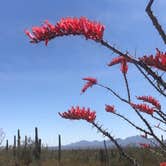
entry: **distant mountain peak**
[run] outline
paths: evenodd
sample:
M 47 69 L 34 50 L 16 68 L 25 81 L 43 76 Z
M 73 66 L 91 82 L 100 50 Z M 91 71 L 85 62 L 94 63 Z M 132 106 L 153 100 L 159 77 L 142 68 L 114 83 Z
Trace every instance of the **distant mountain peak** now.
M 101 141 L 96 140 L 92 141 L 82 140 L 80 141 L 66 145 L 64 145 L 63 144 L 62 149 L 87 149 L 102 148 L 104 147 L 104 143 L 102 142 L 105 140 Z M 123 147 L 129 146 L 138 147 L 139 145 L 139 143 L 146 143 L 153 144 L 151 143 L 156 141 L 155 140 L 151 138 L 150 139 L 146 139 L 138 135 L 134 136 L 128 137 L 124 139 L 118 138 L 116 139 L 119 144 Z M 106 144 L 108 148 L 110 148 L 115 147 L 113 143 L 109 140 L 106 140 Z

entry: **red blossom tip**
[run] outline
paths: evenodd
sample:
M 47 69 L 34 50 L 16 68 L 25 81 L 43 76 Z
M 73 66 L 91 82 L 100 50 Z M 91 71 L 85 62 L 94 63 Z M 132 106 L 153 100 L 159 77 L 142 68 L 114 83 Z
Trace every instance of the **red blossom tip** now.
M 83 93 L 90 87 L 91 87 L 96 84 L 97 84 L 97 79 L 91 77 L 87 77 L 82 79 L 88 82 L 83 86 L 83 87 L 81 91 Z
M 91 123 L 93 123 L 94 122 L 96 117 L 96 113 L 95 111 L 91 111 L 90 108 L 87 108 L 87 109 L 83 107 L 84 108 L 80 108 L 79 106 L 75 107 L 70 107 L 72 108 L 67 111 L 68 112 L 58 113 L 62 118 L 74 120 L 81 120 L 79 119 L 85 120 Z
M 161 108 L 161 106 L 158 100 L 157 101 L 154 97 L 150 96 L 138 96 L 137 99 L 140 100 L 144 100 L 142 101 L 150 103 L 158 109 L 160 110 Z
M 119 56 L 114 58 L 113 58 L 109 64 L 108 65 L 108 66 L 112 66 L 116 64 L 122 63 L 122 62 L 125 58 L 128 62 L 129 60 L 128 61 L 125 57 L 121 56 Z
M 131 105 L 134 109 L 138 109 L 139 111 L 147 113 L 147 114 L 151 114 L 152 115 L 154 111 L 154 109 L 149 107 L 147 104 L 137 104 L 131 103 Z
M 98 83 L 97 82 L 97 79 L 90 77 L 86 77 L 82 79 L 93 83 L 94 84 Z
M 36 42 L 35 36 L 28 31 L 29 30 L 24 30 L 24 32 L 31 40 L 31 42 Z
M 76 18 L 72 18 L 68 17 L 62 19 L 54 25 L 50 23 L 46 20 L 42 26 L 38 27 L 32 27 L 32 33 L 28 32 L 30 31 L 25 31 L 27 32 L 26 35 L 30 38 L 31 42 L 36 43 L 40 42 L 41 41 L 45 41 L 46 45 L 48 42 L 48 41 L 54 38 L 59 36 L 72 35 L 81 35 L 85 36 L 86 39 L 91 39 L 95 41 L 101 41 L 103 37 L 104 30 L 104 26 L 102 24 L 92 21 L 88 20 L 86 17 Z
M 105 104 L 105 108 L 106 112 L 108 112 L 115 113 L 115 109 L 113 105 L 112 106 L 110 105 Z
M 128 68 L 127 61 L 125 60 L 123 60 L 121 64 L 121 72 L 124 74 L 126 74 L 128 70 Z
M 108 65 L 108 66 L 112 66 L 116 64 L 120 64 L 119 63 L 121 64 L 121 69 L 122 73 L 126 74 L 128 70 L 128 67 L 127 62 L 131 62 L 131 60 L 127 58 L 122 56 L 118 56 L 118 57 L 112 59 L 112 60 Z
M 145 64 L 149 66 L 154 67 L 161 70 L 166 71 L 166 52 L 164 53 L 160 51 L 158 50 L 160 49 L 156 49 L 156 53 L 155 56 L 151 55 L 148 56 L 146 55 L 140 58 L 139 59 L 139 60 L 144 62 Z

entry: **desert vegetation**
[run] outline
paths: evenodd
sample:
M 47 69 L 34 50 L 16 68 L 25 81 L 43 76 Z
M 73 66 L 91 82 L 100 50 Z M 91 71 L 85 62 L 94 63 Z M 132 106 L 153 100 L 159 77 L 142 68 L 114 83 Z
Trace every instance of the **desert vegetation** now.
M 85 93 L 89 88 L 97 86 L 106 90 L 114 97 L 122 103 L 127 104 L 139 119 L 145 127 L 140 127 L 140 125 L 128 118 L 127 114 L 122 114 L 117 110 L 113 103 L 109 104 L 105 104 L 105 111 L 115 115 L 126 122 L 130 125 L 135 129 L 142 133 L 142 137 L 147 138 L 152 137 L 157 141 L 154 146 L 159 147 L 160 151 L 153 149 L 153 151 L 165 158 L 166 156 L 166 145 L 164 141 L 160 139 L 160 137 L 155 130 L 159 130 L 165 134 L 166 115 L 164 105 L 157 99 L 153 96 L 145 93 L 140 96 L 134 95 L 130 92 L 134 89 L 130 89 L 130 82 L 128 76 L 129 71 L 128 65 L 134 65 L 138 73 L 140 73 L 147 82 L 148 85 L 153 87 L 154 91 L 158 92 L 162 97 L 166 97 L 166 85 L 165 78 L 164 74 L 166 70 L 166 52 L 162 52 L 159 48 L 156 48 L 156 53 L 153 55 L 147 55 L 136 57 L 129 53 L 128 51 L 124 52 L 114 46 L 104 39 L 104 34 L 105 26 L 99 22 L 89 20 L 88 18 L 84 17 L 76 18 L 78 17 L 67 17 L 62 19 L 54 25 L 47 21 L 46 20 L 42 26 L 38 26 L 32 27 L 32 31 L 26 30 L 25 33 L 29 38 L 31 43 L 36 44 L 44 41 L 47 47 L 49 40 L 55 39 L 59 37 L 69 36 L 73 36 L 77 35 L 85 37 L 86 40 L 92 40 L 104 47 L 108 49 L 112 52 L 117 55 L 108 63 L 108 67 L 111 67 L 115 65 L 120 64 L 120 70 L 123 78 L 127 96 L 125 97 L 109 86 L 102 84 L 102 82 L 93 77 L 84 77 L 83 80 L 86 81 L 80 93 Z M 93 111 L 89 108 L 82 107 L 78 106 L 73 106 L 67 110 L 69 111 L 59 113 L 60 116 L 65 119 L 76 120 L 85 120 L 95 128 L 97 129 L 97 131 L 114 143 L 121 156 L 126 160 L 132 165 L 137 166 L 144 165 L 136 156 L 136 154 L 130 154 L 126 149 L 122 148 L 113 135 L 106 130 L 96 119 L 98 118 L 96 111 Z M 146 12 L 164 43 L 166 43 L 166 35 L 156 16 L 154 14 L 152 10 L 152 6 L 155 0 L 150 0 L 146 7 Z M 139 145 L 146 149 L 152 149 L 151 144 L 141 144 Z M 151 124 L 148 118 L 147 115 L 151 117 L 155 122 L 155 124 Z M 165 165 L 166 163 L 160 163 L 160 165 Z
M 24 139 L 19 145 L 17 140 L 16 145 L 8 145 L 8 142 L 5 147 L 1 147 L 0 152 L 0 165 L 3 166 L 111 166 L 133 166 L 127 159 L 125 159 L 121 156 L 116 148 L 112 148 L 86 149 L 79 149 L 61 150 L 61 147 L 55 148 L 51 148 L 44 146 L 37 145 L 36 141 L 25 137 L 25 141 Z M 161 150 L 157 147 L 152 148 L 130 147 L 125 147 L 124 149 L 129 155 L 134 156 L 141 165 L 150 166 L 156 166 L 166 158 L 159 153 L 156 152 Z
M 155 51 L 153 55 L 141 55 L 137 57 L 129 52 L 128 51 L 124 52 L 113 44 L 109 43 L 104 36 L 105 26 L 101 23 L 97 21 L 93 21 L 84 16 L 80 17 L 70 17 L 61 18 L 55 25 L 46 20 L 41 26 L 33 26 L 31 30 L 25 30 L 25 33 L 30 40 L 30 43 L 35 44 L 42 42 L 47 46 L 51 40 L 67 36 L 83 36 L 87 41 L 91 40 L 110 51 L 114 56 L 106 66 L 110 69 L 116 65 L 120 65 L 120 74 L 115 77 L 122 77 L 124 82 L 122 87 L 126 95 L 119 93 L 117 89 L 113 89 L 111 86 L 103 84 L 102 81 L 90 76 L 83 77 L 85 84 L 81 90 L 81 94 L 87 93 L 90 88 L 95 88 L 96 86 L 105 90 L 120 103 L 128 106 L 130 108 L 124 112 L 120 112 L 113 103 L 106 103 L 103 107 L 104 113 L 111 117 L 115 116 L 122 120 L 140 133 L 142 137 L 146 139 L 152 138 L 156 141 L 149 144 L 140 143 L 140 147 L 122 147 L 118 142 L 115 136 L 107 130 L 107 127 L 103 126 L 98 119 L 97 111 L 92 110 L 89 108 L 78 106 L 72 106 L 67 111 L 58 113 L 61 118 L 72 120 L 84 120 L 106 138 L 115 144 L 115 148 L 111 149 L 103 148 L 103 149 L 71 150 L 61 150 L 61 136 L 58 137 L 59 141 L 58 149 L 51 149 L 42 145 L 42 139 L 38 139 L 38 132 L 36 127 L 34 140 L 26 137 L 22 143 L 20 140 L 20 131 L 18 130 L 17 136 L 14 136 L 14 142 L 12 146 L 9 145 L 8 140 L 6 140 L 6 146 L 0 150 L 0 165 L 17 166 L 28 166 L 39 165 L 47 166 L 51 165 L 66 166 L 66 165 L 71 166 L 77 165 L 78 166 L 107 166 L 111 165 L 118 166 L 165 166 L 166 164 L 166 143 L 163 136 L 165 136 L 166 130 L 166 120 L 165 103 L 160 101 L 160 99 L 152 95 L 145 92 L 141 95 L 137 95 L 135 88 L 131 89 L 130 87 L 132 79 L 127 76 L 130 71 L 129 65 L 133 65 L 137 73 L 141 75 L 146 82 L 148 86 L 153 88 L 156 93 L 165 99 L 166 95 L 166 79 L 165 75 L 166 69 L 166 52 L 161 50 L 160 48 L 154 48 Z M 166 35 L 164 30 L 158 19 L 152 9 L 155 0 L 150 0 L 144 8 L 148 18 L 152 23 L 154 28 L 160 37 L 162 42 L 166 45 Z M 139 122 L 134 120 L 129 115 L 132 111 L 139 120 Z

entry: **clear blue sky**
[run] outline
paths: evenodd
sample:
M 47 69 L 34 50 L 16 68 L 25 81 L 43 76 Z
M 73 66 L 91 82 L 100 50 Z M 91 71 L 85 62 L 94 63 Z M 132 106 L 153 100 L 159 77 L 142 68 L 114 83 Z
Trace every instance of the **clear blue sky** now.
M 29 43 L 29 39 L 24 34 L 24 30 L 30 28 L 34 25 L 41 25 L 44 20 L 48 19 L 51 23 L 56 23 L 60 18 L 68 16 L 75 17 L 85 16 L 92 20 L 100 21 L 105 27 L 104 38 L 123 51 L 128 51 L 132 54 L 136 53 L 137 57 L 146 54 L 154 54 L 156 46 L 163 51 L 165 51 L 165 47 L 157 32 L 153 27 L 151 22 L 144 11 L 147 1 L 143 0 L 136 1 L 128 0 L 96 0 L 92 1 L 88 0 L 63 0 L 59 1 L 55 0 L 27 0 L 17 0 L 13 1 L 9 0 L 1 1 L 0 10 L 0 19 L 1 21 L 0 32 L 0 109 L 1 115 L 0 126 L 5 132 L 10 144 L 13 144 L 13 136 L 19 127 L 22 136 L 27 135 L 33 137 L 35 125 L 39 128 L 39 135 L 42 139 L 43 143 L 50 145 L 57 145 L 58 134 L 62 134 L 62 144 L 65 144 L 81 140 L 103 140 L 104 138 L 94 129 L 87 123 L 83 121 L 71 121 L 60 118 L 57 113 L 65 111 L 72 105 L 88 106 L 93 110 L 97 110 L 97 120 L 103 124 L 114 136 L 123 138 L 141 133 L 126 125 L 127 124 L 111 114 L 105 113 L 104 108 L 104 104 L 114 104 L 120 113 L 127 115 L 140 126 L 140 122 L 126 105 L 121 103 L 106 91 L 97 87 L 88 90 L 84 95 L 80 95 L 80 91 L 84 83 L 81 78 L 88 76 L 96 77 L 102 83 L 112 87 L 125 96 L 126 94 L 124 87 L 124 83 L 118 65 L 108 69 L 106 65 L 114 56 L 111 52 L 100 45 L 90 40 L 86 41 L 83 37 L 70 37 L 58 38 L 49 42 L 47 47 L 42 43 L 35 45 Z M 151 94 L 152 88 L 145 84 L 143 78 L 138 74 L 133 66 L 129 66 L 130 71 L 128 75 L 131 84 L 132 96 Z M 165 29 L 166 27 L 166 0 L 158 0 L 152 7 Z M 166 104 L 163 98 L 154 92 L 154 96 L 160 100 L 166 109 Z

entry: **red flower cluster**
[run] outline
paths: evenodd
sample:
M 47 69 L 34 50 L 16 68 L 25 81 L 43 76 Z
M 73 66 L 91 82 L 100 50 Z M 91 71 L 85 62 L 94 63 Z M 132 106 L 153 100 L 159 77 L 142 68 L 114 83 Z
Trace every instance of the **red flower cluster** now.
M 81 91 L 83 93 L 90 87 L 91 87 L 95 84 L 97 84 L 97 80 L 94 78 L 91 77 L 87 77 L 82 79 L 87 81 L 87 82 L 84 86 Z
M 162 162 L 161 164 L 160 162 L 160 166 L 166 166 L 166 162 Z
M 105 105 L 105 108 L 106 112 L 110 112 L 115 113 L 115 109 L 114 106 L 109 105 Z
M 154 109 L 149 107 L 147 104 L 137 104 L 131 103 L 131 106 L 136 109 L 137 109 L 142 112 L 144 112 L 148 114 L 151 114 L 152 115 L 154 111 Z
M 90 108 L 85 109 L 84 107 L 82 108 L 81 109 L 78 105 L 77 107 L 70 107 L 72 108 L 68 110 L 68 112 L 59 113 L 59 114 L 62 118 L 74 120 L 81 120 L 79 119 L 85 120 L 91 123 L 94 122 L 94 121 L 96 117 L 96 112 L 94 111 L 90 111 Z
M 45 41 L 46 46 L 48 42 L 48 41 L 55 37 L 67 35 L 84 35 L 86 39 L 91 39 L 97 41 L 103 40 L 102 39 L 103 37 L 104 27 L 102 24 L 92 21 L 88 20 L 86 17 L 76 18 L 72 18 L 69 17 L 61 19 L 55 26 L 47 21 L 44 22 L 44 25 L 43 25 L 39 27 L 32 27 L 32 33 L 31 33 L 27 30 L 25 31 L 26 35 L 30 38 L 32 43 L 37 43 L 41 41 Z
M 150 144 L 140 143 L 138 144 L 143 148 L 150 148 Z
M 157 49 L 156 50 L 156 54 L 154 57 L 153 55 L 147 56 L 146 55 L 140 58 L 138 58 L 146 64 L 153 67 L 157 68 L 161 70 L 166 71 L 166 52 L 164 53 L 160 51 Z
M 156 107 L 157 109 L 161 109 L 161 105 L 160 105 L 159 101 L 157 101 L 154 97 L 150 96 L 138 96 L 137 99 L 142 100 L 146 102 L 150 103 Z
M 118 56 L 118 57 L 112 59 L 112 61 L 107 65 L 109 66 L 113 66 L 113 65 L 121 63 L 121 69 L 122 73 L 126 74 L 128 70 L 128 67 L 127 62 L 130 62 L 130 60 L 122 56 Z

